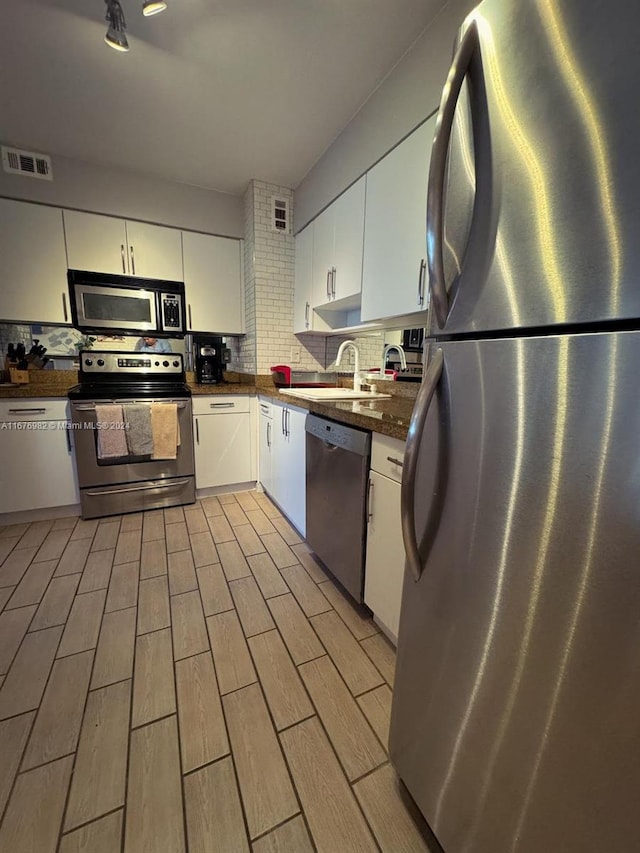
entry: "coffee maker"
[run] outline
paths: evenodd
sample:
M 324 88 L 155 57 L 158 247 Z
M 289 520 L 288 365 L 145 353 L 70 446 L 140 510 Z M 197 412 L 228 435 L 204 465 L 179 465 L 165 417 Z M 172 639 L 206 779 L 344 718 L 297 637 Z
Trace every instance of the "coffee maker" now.
M 225 345 L 224 338 L 217 336 L 196 335 L 193 340 L 195 356 L 195 368 L 197 383 L 202 384 L 222 384 L 225 380 L 223 375 L 232 353 Z

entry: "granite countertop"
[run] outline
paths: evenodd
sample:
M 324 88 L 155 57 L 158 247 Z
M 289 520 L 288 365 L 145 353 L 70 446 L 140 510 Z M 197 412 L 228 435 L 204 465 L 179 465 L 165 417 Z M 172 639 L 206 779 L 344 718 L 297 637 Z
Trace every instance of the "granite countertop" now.
M 66 397 L 69 389 L 78 383 L 78 376 L 77 371 L 65 370 L 33 370 L 28 372 L 31 380 L 28 384 L 18 385 L 0 384 L 0 398 L 47 398 Z M 232 381 L 221 385 L 205 386 L 196 384 L 194 373 L 187 373 L 187 382 L 193 395 L 246 394 L 255 395 L 255 376 L 249 374 L 245 377 L 238 374 L 230 374 Z
M 238 395 L 262 395 L 282 404 L 295 406 L 334 420 L 405 441 L 419 385 L 413 385 L 400 388 L 394 382 L 393 397 L 370 400 L 319 402 L 304 400 L 281 394 L 273 385 L 270 377 L 234 374 L 229 377 L 238 380 L 218 385 L 199 385 L 195 383 L 193 374 L 187 374 L 187 380 L 193 396 Z M 78 382 L 76 371 L 48 370 L 35 372 L 30 384 L 15 386 L 0 386 L 0 398 L 63 398 L 67 396 L 67 390 Z
M 394 395 L 389 398 L 380 398 L 369 400 L 318 402 L 300 399 L 287 395 L 280 394 L 277 389 L 258 387 L 256 393 L 285 405 L 295 406 L 311 412 L 343 423 L 389 436 L 401 440 L 406 440 L 409 426 L 415 402 L 415 395 Z
M 76 371 L 68 370 L 29 370 L 30 383 L 18 385 L 0 384 L 0 398 L 45 398 L 66 397 L 68 389 L 78 383 L 78 376 Z

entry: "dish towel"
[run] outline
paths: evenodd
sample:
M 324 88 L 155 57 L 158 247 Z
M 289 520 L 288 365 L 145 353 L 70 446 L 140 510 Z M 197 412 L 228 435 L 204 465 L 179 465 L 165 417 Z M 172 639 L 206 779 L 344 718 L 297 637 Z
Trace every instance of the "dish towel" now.
M 98 459 L 110 459 L 129 456 L 129 452 L 127 444 L 126 432 L 122 406 L 117 404 L 96 404 L 97 437 Z
M 154 448 L 151 420 L 151 412 L 149 404 L 125 404 L 123 408 L 128 448 L 131 455 L 140 456 L 148 456 L 153 454 Z
M 151 425 L 153 440 L 153 459 L 177 459 L 177 449 L 180 443 L 177 413 L 177 403 L 158 403 L 151 405 Z

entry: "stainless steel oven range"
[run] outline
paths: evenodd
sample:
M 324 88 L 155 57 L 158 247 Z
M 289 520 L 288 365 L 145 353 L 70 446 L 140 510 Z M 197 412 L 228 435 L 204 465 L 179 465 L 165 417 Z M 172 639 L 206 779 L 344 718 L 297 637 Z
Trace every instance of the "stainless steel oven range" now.
M 80 357 L 80 384 L 71 388 L 68 394 L 70 401 L 82 514 L 82 518 L 92 518 L 191 503 L 195 502 L 195 475 L 190 390 L 186 384 L 182 356 L 178 354 L 100 351 L 82 351 Z M 151 455 L 125 455 L 112 458 L 100 458 L 98 447 L 98 427 L 96 406 L 107 403 L 125 404 L 134 403 L 149 404 L 175 402 L 177 410 L 179 442 L 175 459 L 153 459 Z

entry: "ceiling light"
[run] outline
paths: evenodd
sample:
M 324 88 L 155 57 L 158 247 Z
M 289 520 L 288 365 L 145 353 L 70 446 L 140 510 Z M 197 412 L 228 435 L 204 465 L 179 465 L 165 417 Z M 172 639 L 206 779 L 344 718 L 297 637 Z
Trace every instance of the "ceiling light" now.
M 151 16 L 159 13 L 163 11 L 167 8 L 167 3 L 163 0 L 144 0 L 143 7 L 143 16 Z
M 105 0 L 107 7 L 106 20 L 109 25 L 105 38 L 105 43 L 118 51 L 125 52 L 129 50 L 129 46 L 126 36 L 126 24 L 121 6 L 119 0 Z

